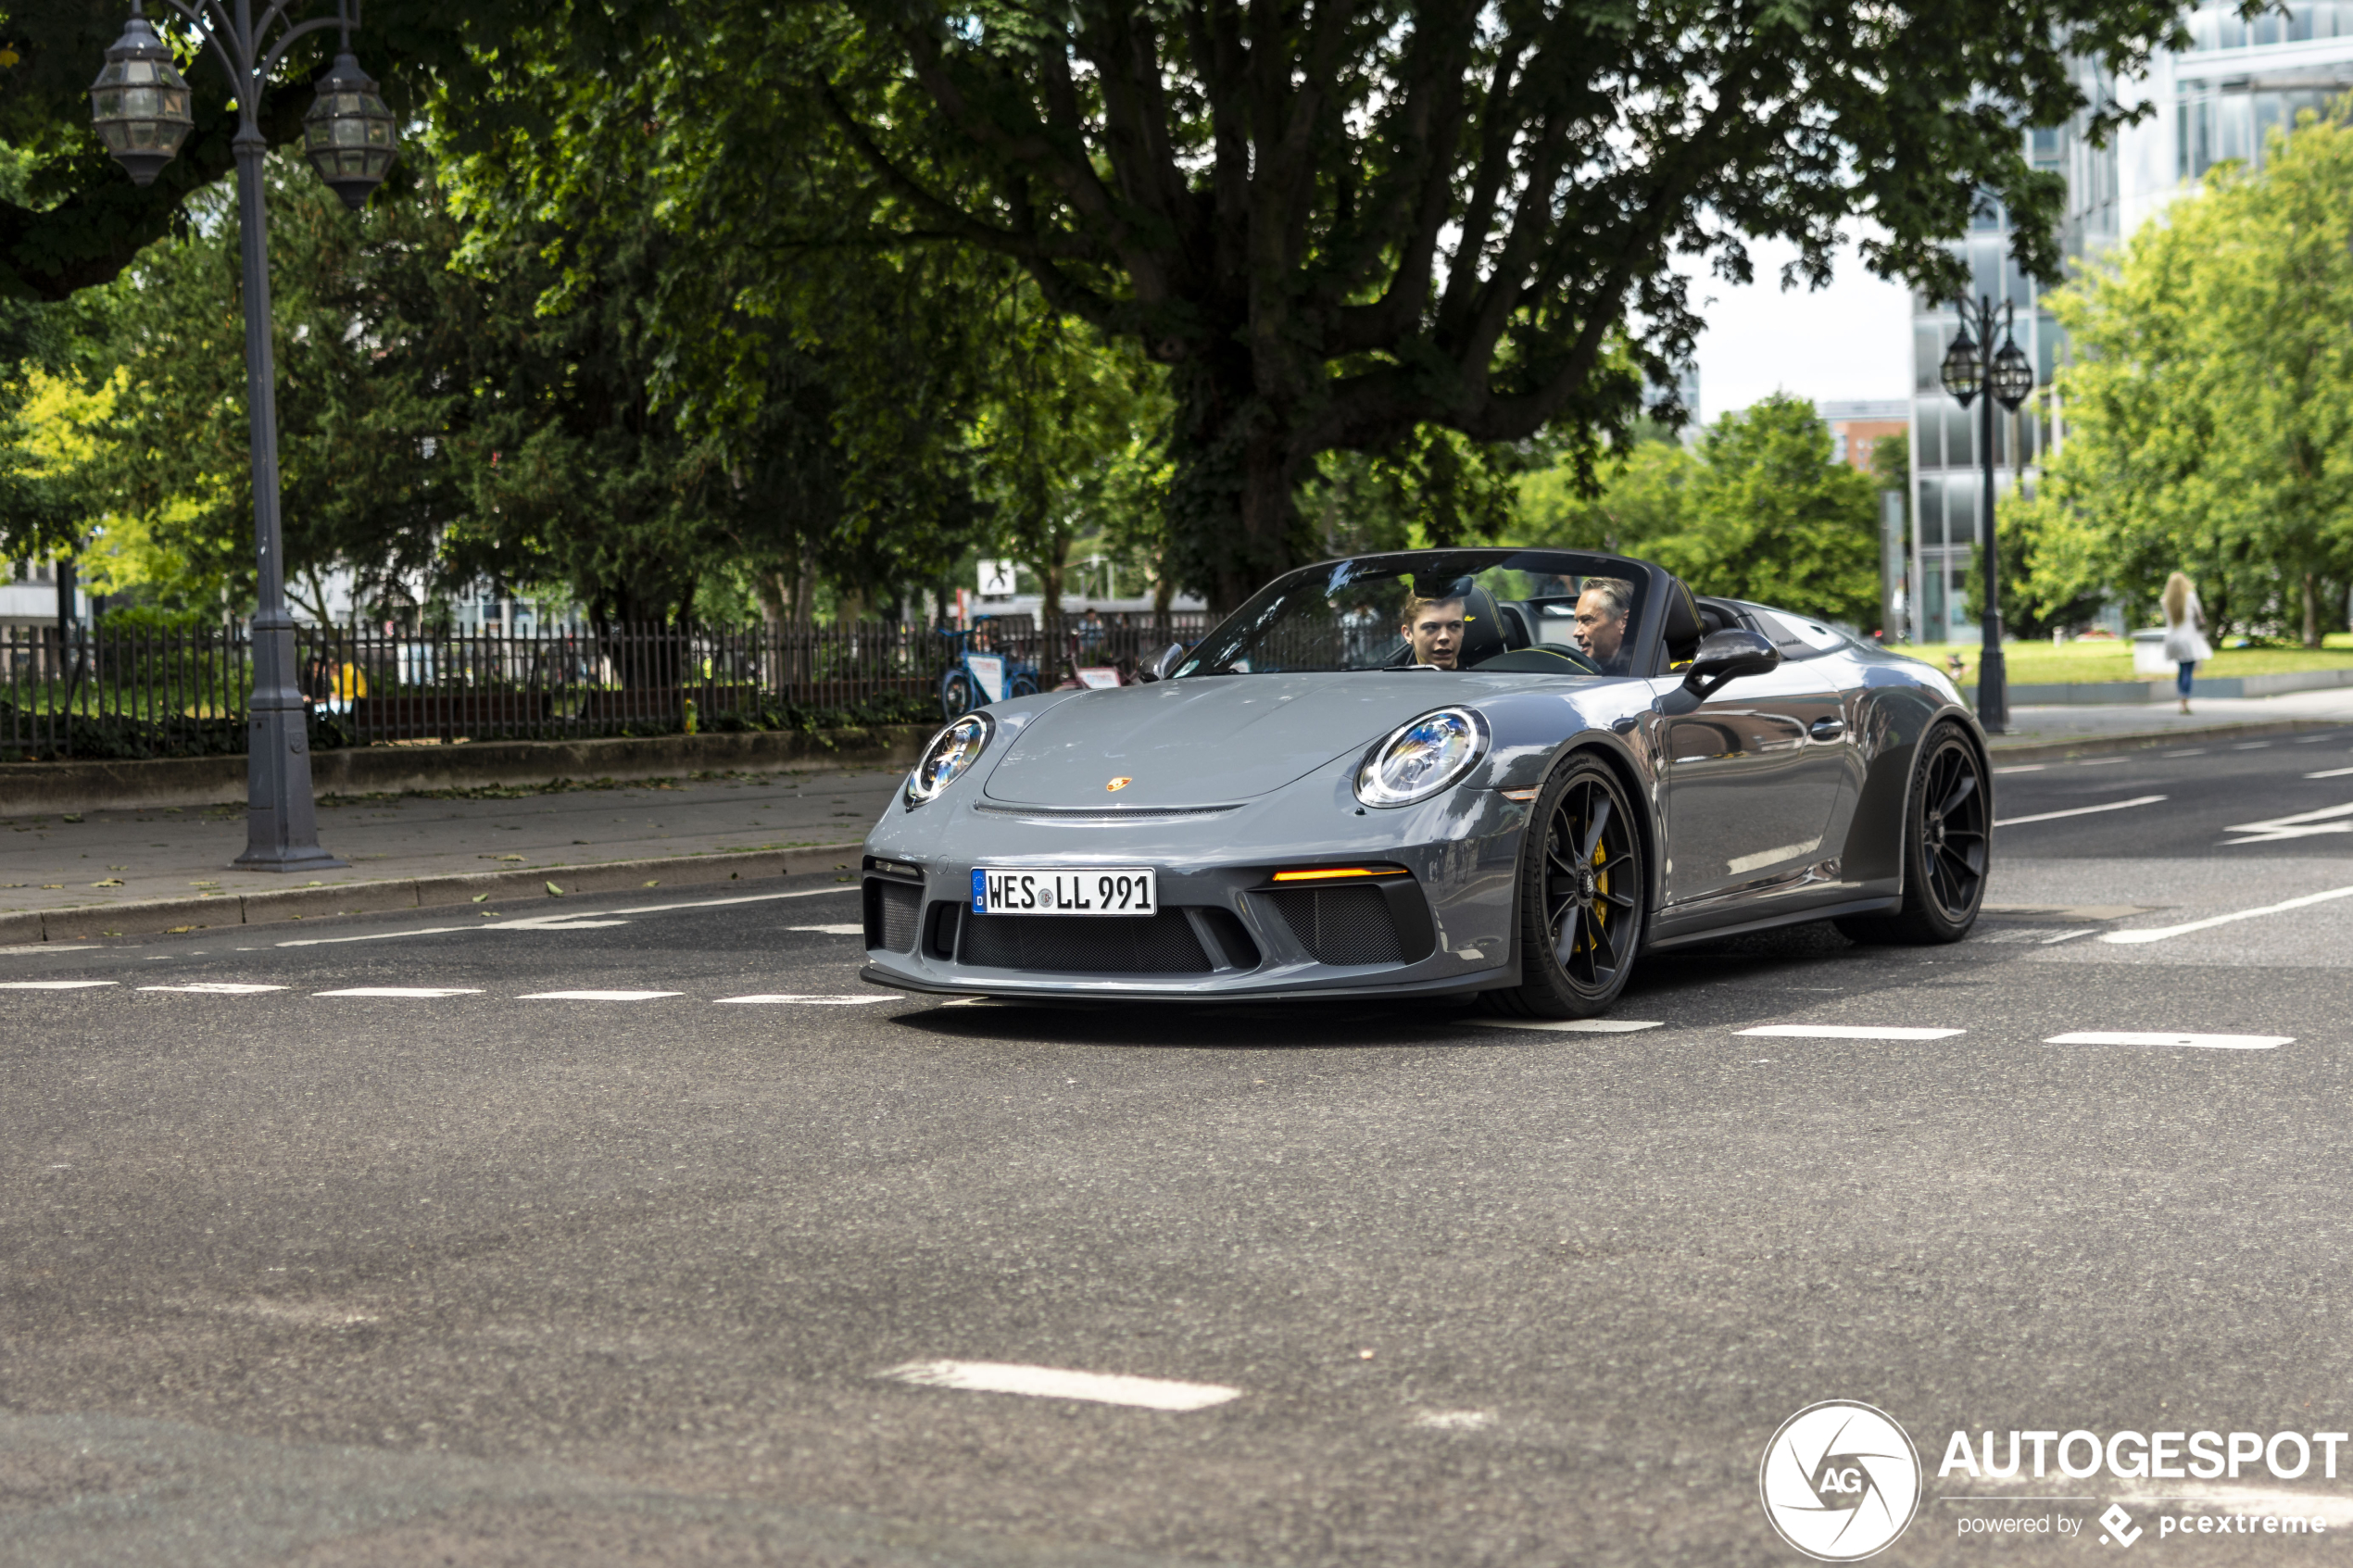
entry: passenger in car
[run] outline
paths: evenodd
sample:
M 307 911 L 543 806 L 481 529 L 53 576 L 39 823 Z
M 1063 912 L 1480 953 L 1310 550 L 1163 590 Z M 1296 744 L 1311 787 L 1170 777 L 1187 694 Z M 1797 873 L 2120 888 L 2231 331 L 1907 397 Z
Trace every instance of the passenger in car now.
M 1616 578 L 1587 578 L 1576 606 L 1574 636 L 1579 646 L 1604 675 L 1622 675 L 1629 672 L 1625 639 L 1633 593 L 1630 583 Z
M 1462 597 L 1434 599 L 1412 596 L 1406 602 L 1400 630 L 1410 646 L 1412 663 L 1447 670 L 1455 670 L 1466 623 L 1466 601 Z

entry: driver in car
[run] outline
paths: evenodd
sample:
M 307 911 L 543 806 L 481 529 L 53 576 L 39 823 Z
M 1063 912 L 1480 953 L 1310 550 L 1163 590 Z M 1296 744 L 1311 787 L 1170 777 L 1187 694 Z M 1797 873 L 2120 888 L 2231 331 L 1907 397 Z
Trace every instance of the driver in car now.
M 1466 623 L 1466 603 L 1462 597 L 1430 599 L 1413 596 L 1407 600 L 1400 630 L 1409 645 L 1412 664 L 1455 670 Z
M 1629 674 L 1629 654 L 1625 646 L 1632 593 L 1631 585 L 1623 580 L 1607 578 L 1587 578 L 1576 605 L 1574 636 L 1578 646 L 1605 676 Z

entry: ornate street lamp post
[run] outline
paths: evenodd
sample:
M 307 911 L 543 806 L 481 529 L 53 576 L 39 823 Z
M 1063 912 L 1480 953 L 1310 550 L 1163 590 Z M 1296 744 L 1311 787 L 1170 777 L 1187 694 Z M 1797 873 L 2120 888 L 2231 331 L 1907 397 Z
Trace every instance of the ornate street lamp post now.
M 304 701 L 296 684 L 294 625 L 285 606 L 263 170 L 266 145 L 257 118 L 264 86 L 292 43 L 309 33 L 336 27 L 342 39 L 336 60 L 305 120 L 306 151 L 323 180 L 356 211 L 388 169 L 397 145 L 394 119 L 349 51 L 350 31 L 358 20 L 357 0 L 330 17 L 292 23 L 286 14 L 296 0 L 272 0 L 256 19 L 251 0 L 164 0 L 224 65 L 239 115 L 235 135 L 258 601 L 252 623 L 254 689 L 248 713 L 248 846 L 233 864 L 248 869 L 291 872 L 344 866 L 318 844 Z M 142 0 L 132 0 L 132 15 L 91 89 L 94 129 L 137 184 L 148 185 L 175 155 L 193 124 L 188 85 L 176 69 L 172 50 L 144 18 Z M 280 32 L 264 53 L 265 37 L 274 26 Z
M 1994 408 L 1995 402 L 2014 413 L 2036 385 L 2032 365 L 2013 339 L 2014 304 L 2003 305 L 2003 347 L 1988 356 L 1994 334 L 1995 306 L 1988 295 L 1973 306 L 1965 298 L 1958 300 L 1960 327 L 1940 367 L 1942 385 L 1966 410 L 1982 389 L 1988 395 L 1982 405 L 1978 445 L 1981 459 L 1981 531 L 1984 579 L 1982 612 L 1982 642 L 1977 709 L 1986 732 L 1999 734 L 2007 729 L 2007 681 L 1999 601 L 1999 558 L 1994 506 Z M 2013 470 L 2022 475 L 2023 465 L 2013 452 Z

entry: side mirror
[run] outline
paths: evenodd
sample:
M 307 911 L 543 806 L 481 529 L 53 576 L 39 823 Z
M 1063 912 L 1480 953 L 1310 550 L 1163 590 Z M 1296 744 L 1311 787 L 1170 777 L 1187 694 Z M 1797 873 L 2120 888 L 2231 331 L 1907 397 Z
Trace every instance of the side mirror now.
M 1139 671 L 1139 682 L 1149 683 L 1168 679 L 1173 671 L 1183 660 L 1188 650 L 1183 644 L 1171 644 Z
M 1702 641 L 1694 658 L 1684 673 L 1684 687 L 1703 698 L 1734 679 L 1770 672 L 1782 661 L 1780 653 L 1764 635 L 1743 629 L 1730 629 L 1711 633 Z

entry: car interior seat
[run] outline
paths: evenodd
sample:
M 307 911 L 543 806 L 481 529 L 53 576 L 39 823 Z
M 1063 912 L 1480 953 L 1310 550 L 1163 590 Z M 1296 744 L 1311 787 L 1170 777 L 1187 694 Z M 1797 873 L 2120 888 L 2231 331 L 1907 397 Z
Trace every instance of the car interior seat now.
M 1508 646 L 1502 611 L 1492 595 L 1484 588 L 1473 586 L 1463 601 L 1466 622 L 1457 658 L 1457 668 L 1473 669 L 1507 651 Z

